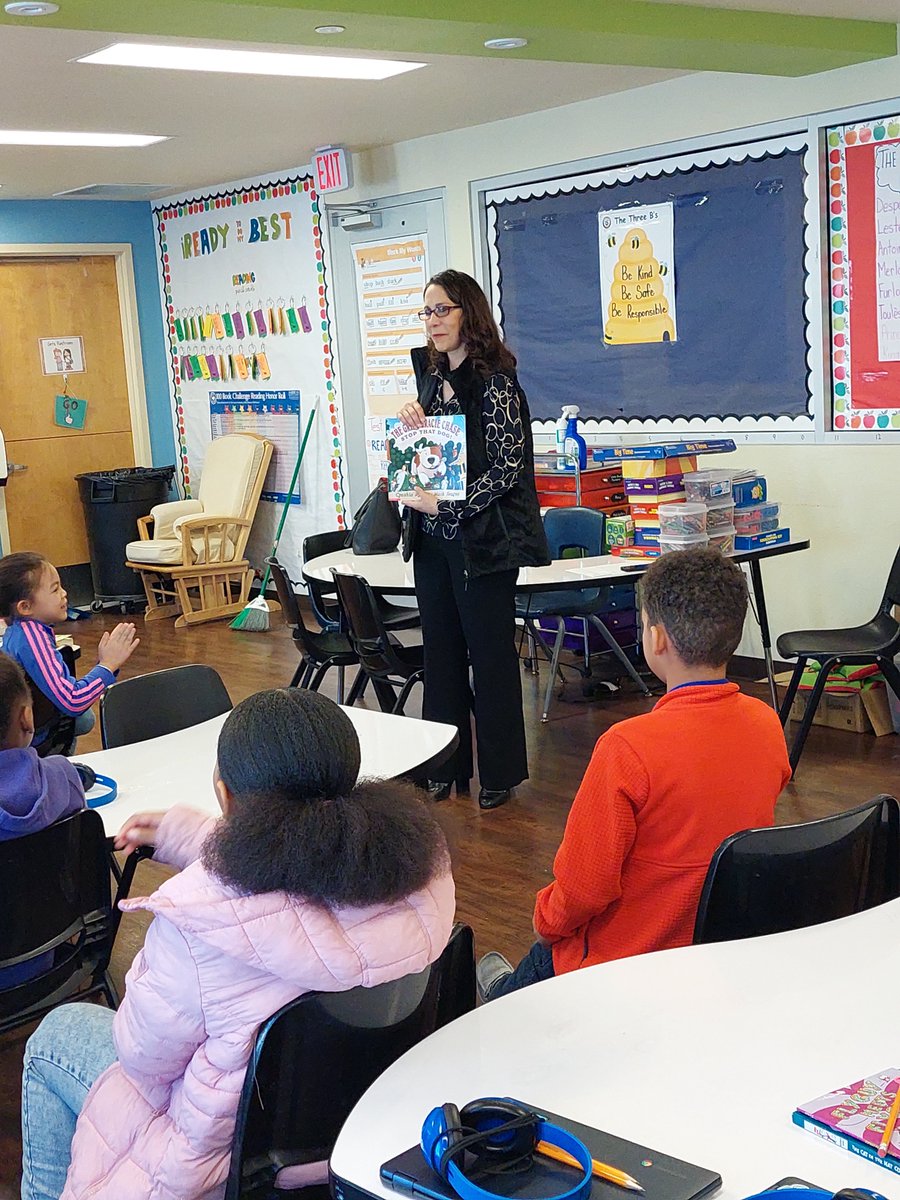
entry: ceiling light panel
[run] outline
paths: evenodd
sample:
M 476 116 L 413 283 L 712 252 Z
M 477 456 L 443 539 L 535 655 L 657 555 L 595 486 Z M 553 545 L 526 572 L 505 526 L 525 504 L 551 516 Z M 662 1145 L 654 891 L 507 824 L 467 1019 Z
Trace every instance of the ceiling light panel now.
M 0 145 L 77 147 L 124 148 L 136 148 L 145 147 L 168 139 L 167 135 L 158 135 L 104 132 L 27 131 L 19 130 L 0 130 Z
M 147 43 L 118 43 L 75 60 L 82 63 L 160 69 L 333 79 L 380 80 L 421 68 L 425 63 L 381 59 L 220 49 L 183 45 L 163 45 Z

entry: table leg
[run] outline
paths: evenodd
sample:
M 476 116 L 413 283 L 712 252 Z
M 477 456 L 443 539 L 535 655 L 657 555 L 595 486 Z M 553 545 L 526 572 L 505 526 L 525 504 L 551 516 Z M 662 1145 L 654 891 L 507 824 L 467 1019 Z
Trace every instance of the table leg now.
M 748 564 L 750 573 L 761 636 L 772 704 L 777 713 L 779 707 L 777 689 L 774 674 L 770 633 L 760 563 L 759 559 L 751 559 Z

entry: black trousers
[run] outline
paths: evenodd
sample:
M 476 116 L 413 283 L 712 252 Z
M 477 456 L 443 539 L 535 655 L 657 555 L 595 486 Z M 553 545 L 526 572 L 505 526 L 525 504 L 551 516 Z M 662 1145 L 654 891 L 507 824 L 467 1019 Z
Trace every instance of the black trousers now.
M 528 777 L 520 669 L 515 640 L 515 584 L 518 572 L 512 570 L 466 579 L 461 540 L 428 535 L 422 532 L 414 557 L 415 584 L 423 632 L 425 667 L 423 717 L 457 726 L 460 744 L 454 756 L 435 770 L 435 778 L 443 782 L 471 778 L 474 772 L 470 714 L 474 712 L 480 784 L 489 791 L 513 787 Z M 469 680 L 470 662 L 474 692 Z

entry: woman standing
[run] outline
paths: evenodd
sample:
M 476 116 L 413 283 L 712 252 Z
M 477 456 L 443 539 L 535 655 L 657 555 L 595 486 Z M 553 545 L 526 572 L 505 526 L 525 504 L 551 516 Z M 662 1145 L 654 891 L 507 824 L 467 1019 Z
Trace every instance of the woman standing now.
M 408 427 L 419 427 L 427 417 L 463 414 L 466 418 L 467 484 L 465 501 L 444 501 L 419 488 L 407 500 L 405 556 L 412 554 L 425 651 L 424 718 L 457 725 L 460 746 L 428 788 L 436 800 L 448 798 L 454 780 L 458 792 L 467 790 L 473 771 L 470 713 L 474 710 L 480 782 L 480 808 L 495 808 L 509 800 L 512 788 L 528 776 L 519 661 L 515 641 L 515 585 L 519 567 L 550 563 L 534 481 L 530 413 L 515 374 L 516 359 L 502 341 L 486 298 L 476 281 L 462 272 L 448 270 L 433 276 L 426 287 L 420 316 L 426 324 L 429 346 L 411 351 L 419 390 L 417 400 L 402 406 L 398 415 Z M 468 680 L 470 663 L 475 693 Z

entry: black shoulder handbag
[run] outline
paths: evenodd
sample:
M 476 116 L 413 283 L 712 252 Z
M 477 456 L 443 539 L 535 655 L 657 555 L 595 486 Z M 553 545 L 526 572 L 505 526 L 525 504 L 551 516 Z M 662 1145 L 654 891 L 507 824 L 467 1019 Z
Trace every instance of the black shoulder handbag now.
M 352 529 L 348 532 L 346 544 L 351 548 L 354 554 L 363 555 L 389 553 L 396 550 L 401 537 L 401 522 L 397 504 L 389 499 L 386 479 L 381 479 L 356 513 Z

